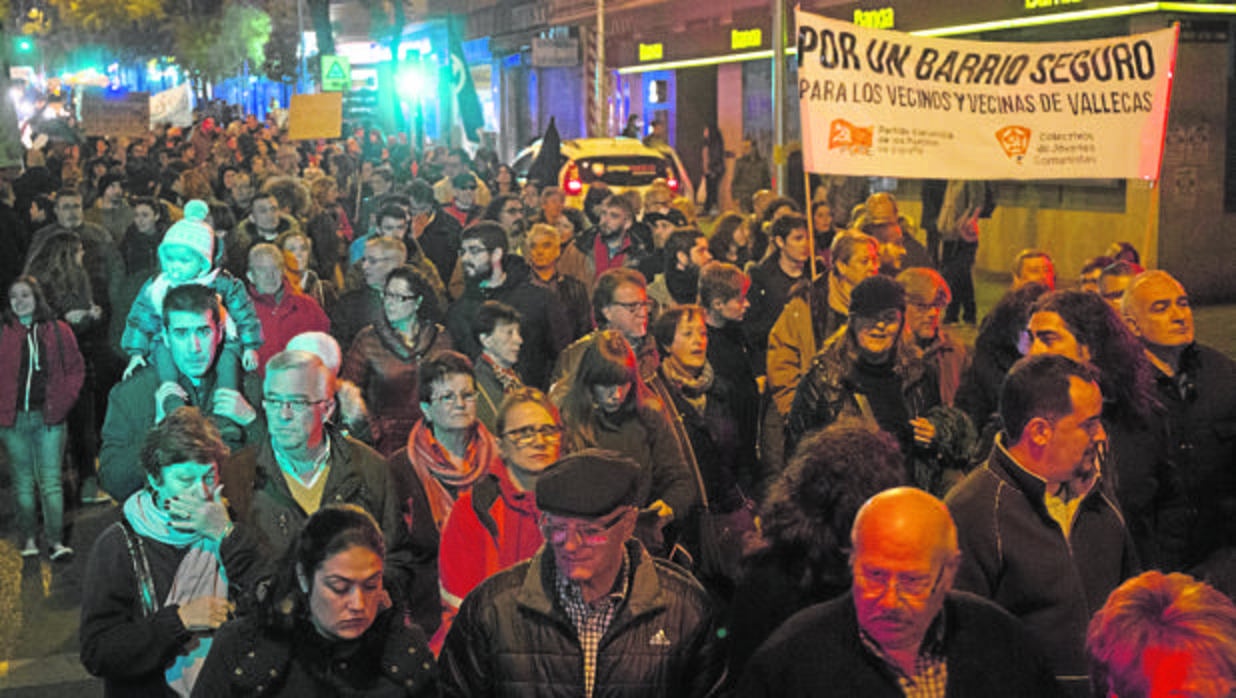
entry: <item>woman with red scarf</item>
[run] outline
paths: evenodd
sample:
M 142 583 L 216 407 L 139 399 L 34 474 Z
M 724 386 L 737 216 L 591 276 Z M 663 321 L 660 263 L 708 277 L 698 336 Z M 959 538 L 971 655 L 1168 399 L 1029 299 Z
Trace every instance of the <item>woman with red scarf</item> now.
M 444 351 L 429 357 L 419 366 L 420 408 L 424 416 L 415 425 L 408 436 L 407 446 L 391 457 L 391 468 L 410 517 L 410 534 L 416 550 L 438 550 L 441 531 L 457 499 L 489 473 L 501 475 L 504 471 L 497 442 L 490 432 L 477 418 L 477 387 L 471 361 L 458 352 Z M 430 574 L 437 578 L 437 554 L 431 559 L 422 560 L 416 574 Z M 435 628 L 425 627 L 428 633 Z

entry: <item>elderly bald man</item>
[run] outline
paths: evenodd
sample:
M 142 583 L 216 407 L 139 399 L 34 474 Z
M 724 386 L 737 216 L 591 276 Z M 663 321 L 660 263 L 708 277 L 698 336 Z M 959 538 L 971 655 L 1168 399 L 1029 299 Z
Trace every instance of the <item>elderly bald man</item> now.
M 1189 294 L 1183 285 L 1167 272 L 1155 270 L 1138 275 L 1125 291 L 1121 306 L 1130 328 L 1139 339 L 1155 369 L 1157 394 L 1169 420 L 1169 460 L 1175 468 L 1175 483 L 1191 515 L 1159 523 L 1160 556 L 1155 565 L 1163 570 L 1187 570 L 1216 582 L 1226 594 L 1236 594 L 1236 474 L 1236 439 L 1236 361 L 1217 349 L 1196 341 L 1194 319 Z
M 995 605 L 967 593 L 950 590 L 960 561 L 956 528 L 946 506 L 932 495 L 914 488 L 894 488 L 873 496 L 859 511 L 851 532 L 853 585 L 848 595 L 811 607 L 788 619 L 755 654 L 740 683 L 738 694 L 747 697 L 849 695 L 880 698 L 886 696 L 1060 696 L 1060 689 L 1029 637 L 1014 618 Z

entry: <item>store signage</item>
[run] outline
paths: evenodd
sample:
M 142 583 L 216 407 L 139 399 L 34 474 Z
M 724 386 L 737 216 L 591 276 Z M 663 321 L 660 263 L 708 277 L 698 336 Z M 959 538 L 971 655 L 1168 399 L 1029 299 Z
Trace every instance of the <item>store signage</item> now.
M 759 27 L 745 30 L 739 29 L 732 29 L 730 33 L 731 50 L 742 50 L 747 49 L 760 48 L 763 43 L 762 31 Z
M 1053 9 L 1062 6 L 1075 5 L 1079 5 L 1083 4 L 1083 0 L 1024 0 L 1024 6 L 1026 10 Z
M 531 63 L 533 67 L 571 67 L 579 64 L 579 41 L 575 38 L 533 38 L 531 46 Z
M 895 15 L 894 8 L 888 7 L 869 10 L 855 9 L 853 15 L 853 23 L 858 26 L 875 29 L 892 29 L 895 25 Z M 1034 0 L 1025 0 L 1028 3 Z
M 955 179 L 1158 179 L 1179 26 L 1148 33 L 1081 41 L 1024 43 L 956 40 L 869 29 L 798 10 L 798 82 L 805 168 L 810 172 L 862 176 Z
M 662 43 L 654 43 L 646 44 L 641 42 L 638 46 L 638 58 L 640 62 L 661 60 L 664 55 L 664 48 Z

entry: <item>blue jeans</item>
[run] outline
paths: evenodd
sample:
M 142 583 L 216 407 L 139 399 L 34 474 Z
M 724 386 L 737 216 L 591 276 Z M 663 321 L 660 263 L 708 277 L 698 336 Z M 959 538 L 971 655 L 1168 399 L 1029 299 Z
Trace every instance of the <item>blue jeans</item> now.
M 0 427 L 0 439 L 8 450 L 13 476 L 13 485 L 17 506 L 18 528 L 23 540 L 34 537 L 36 524 L 35 511 L 35 492 L 36 484 L 41 498 L 44 522 L 45 544 L 50 545 L 62 542 L 63 514 L 64 509 L 61 473 L 61 463 L 64 450 L 66 429 L 64 424 L 45 425 L 41 411 L 19 411 L 13 427 Z

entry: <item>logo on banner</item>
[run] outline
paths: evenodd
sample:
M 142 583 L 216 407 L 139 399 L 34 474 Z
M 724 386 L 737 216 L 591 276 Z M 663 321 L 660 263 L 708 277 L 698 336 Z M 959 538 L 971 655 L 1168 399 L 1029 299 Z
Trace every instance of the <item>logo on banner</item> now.
M 828 146 L 830 150 L 835 149 L 842 149 L 854 155 L 869 155 L 873 144 L 873 128 L 869 127 L 864 128 L 843 119 L 837 119 L 831 122 Z
M 1020 164 L 1029 150 L 1029 145 L 1032 132 L 1028 127 L 1012 125 L 998 130 L 995 135 L 1002 148 L 1007 156 Z

